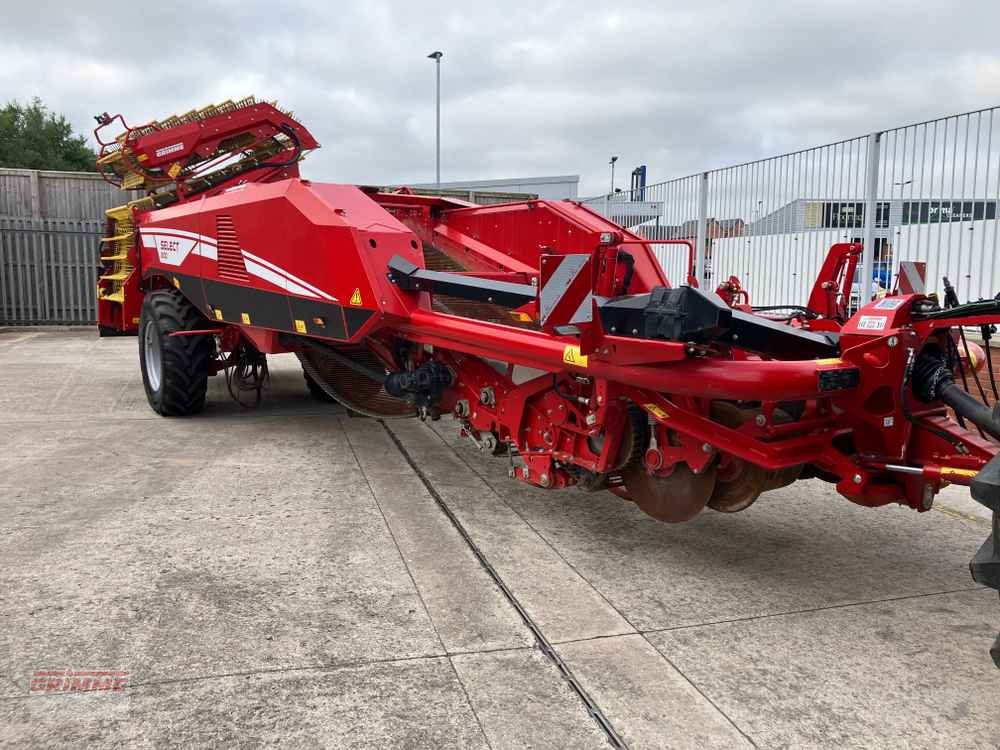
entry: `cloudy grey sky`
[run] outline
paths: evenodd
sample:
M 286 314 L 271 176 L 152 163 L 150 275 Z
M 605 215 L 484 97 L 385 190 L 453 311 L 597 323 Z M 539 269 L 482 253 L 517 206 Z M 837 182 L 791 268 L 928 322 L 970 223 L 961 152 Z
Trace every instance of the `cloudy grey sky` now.
M 133 123 L 252 93 L 291 108 L 324 146 L 303 165 L 306 176 L 331 181 L 379 183 L 434 180 L 434 69 L 426 53 L 443 49 L 442 180 L 580 173 L 582 195 L 606 191 L 609 155 L 620 155 L 620 174 L 643 162 L 649 165 L 651 182 L 859 134 L 875 129 L 1000 103 L 1000 4 L 997 0 L 898 2 L 772 0 L 768 2 L 560 2 L 512 0 L 496 7 L 474 2 L 378 2 L 374 0 L 163 3 L 138 0 L 78 2 L 0 0 L 4 29 L 0 37 L 0 99 L 39 97 L 88 133 L 97 111 L 121 112 Z

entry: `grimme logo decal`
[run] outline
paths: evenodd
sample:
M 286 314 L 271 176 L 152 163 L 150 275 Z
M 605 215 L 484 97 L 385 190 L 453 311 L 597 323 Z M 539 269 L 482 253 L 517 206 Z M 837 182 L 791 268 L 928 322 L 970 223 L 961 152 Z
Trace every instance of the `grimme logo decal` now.
M 129 671 L 89 671 L 66 669 L 64 670 L 42 671 L 36 670 L 31 679 L 29 689 L 31 693 L 72 692 L 81 692 L 101 691 L 122 692 L 128 687 Z
M 154 155 L 158 158 L 183 150 L 184 146 L 183 142 L 179 142 L 156 150 Z

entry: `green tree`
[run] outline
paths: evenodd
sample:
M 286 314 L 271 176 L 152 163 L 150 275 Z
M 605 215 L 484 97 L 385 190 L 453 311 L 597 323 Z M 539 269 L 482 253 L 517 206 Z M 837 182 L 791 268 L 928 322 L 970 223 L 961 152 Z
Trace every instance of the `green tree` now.
M 48 111 L 40 99 L 36 97 L 30 103 L 22 105 L 13 100 L 0 109 L 0 167 L 79 171 L 94 171 L 96 154 L 87 146 L 83 136 L 74 135 L 71 124 L 62 116 Z

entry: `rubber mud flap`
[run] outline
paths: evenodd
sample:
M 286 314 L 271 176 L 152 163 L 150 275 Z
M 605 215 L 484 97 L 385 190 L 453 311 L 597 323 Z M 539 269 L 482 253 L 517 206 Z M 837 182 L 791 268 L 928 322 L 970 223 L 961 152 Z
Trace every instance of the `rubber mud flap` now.
M 975 500 L 996 513 L 1000 512 L 1000 454 L 997 454 L 983 467 L 972 481 L 970 487 L 972 496 Z
M 973 581 L 996 590 L 1000 590 L 1000 453 L 991 459 L 971 482 L 971 493 L 974 499 L 993 511 L 992 533 L 982 545 L 970 563 L 970 571 Z M 996 666 L 1000 669 L 1000 633 L 990 649 L 990 654 Z
M 996 590 L 1000 590 L 1000 543 L 996 531 L 996 521 L 994 521 L 994 533 L 990 535 L 980 548 L 970 563 L 970 571 L 973 579 L 980 584 Z

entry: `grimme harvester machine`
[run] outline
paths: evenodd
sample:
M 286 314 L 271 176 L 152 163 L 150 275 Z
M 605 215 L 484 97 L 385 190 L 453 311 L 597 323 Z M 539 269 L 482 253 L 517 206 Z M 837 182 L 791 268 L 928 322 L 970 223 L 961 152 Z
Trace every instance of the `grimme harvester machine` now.
M 671 287 L 647 242 L 577 202 L 534 200 L 481 207 L 453 199 L 300 179 L 298 161 L 319 144 L 304 126 L 275 106 L 247 98 L 132 128 L 119 116 L 99 116 L 100 171 L 117 186 L 144 191 L 144 197 L 108 212 L 108 238 L 102 241 L 98 288 L 100 332 L 138 334 L 140 362 L 149 403 L 162 416 L 190 415 L 203 409 L 208 377 L 223 372 L 236 398 L 259 397 L 268 353 L 295 352 L 311 392 L 369 416 L 432 418 L 450 412 L 482 451 L 509 456 L 511 476 L 539 487 L 613 491 L 661 521 L 685 522 L 707 507 L 724 513 L 745 510 L 763 493 L 809 476 L 830 482 L 850 501 L 867 507 L 899 503 L 924 512 L 947 483 L 970 485 L 973 496 L 993 511 L 993 533 L 970 563 L 974 580 L 1000 589 L 1000 460 L 1000 414 L 960 386 L 985 365 L 996 392 L 990 359 L 963 331 L 979 331 L 987 349 L 1000 315 L 1000 301 L 959 303 L 954 295 L 892 294 L 849 313 L 847 306 L 862 246 L 842 243 L 831 248 L 806 306 L 755 312 L 736 278 L 707 293 L 690 273 L 687 285 Z M 115 139 L 100 139 L 108 127 L 122 129 Z M 991 652 L 1000 666 L 1000 637 Z

